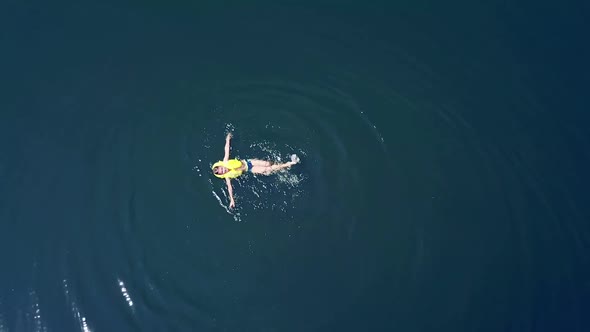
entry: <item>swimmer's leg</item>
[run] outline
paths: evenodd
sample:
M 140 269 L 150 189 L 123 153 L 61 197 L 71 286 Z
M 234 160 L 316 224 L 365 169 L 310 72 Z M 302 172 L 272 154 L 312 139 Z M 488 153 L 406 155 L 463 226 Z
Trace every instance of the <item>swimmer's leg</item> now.
M 280 164 L 272 164 L 268 161 L 256 160 L 250 160 L 253 166 L 251 170 L 252 173 L 268 175 L 275 172 L 283 169 L 288 168 L 295 164 L 299 163 L 300 159 L 295 155 L 291 155 L 291 161 L 286 163 Z
M 249 160 L 253 166 L 260 166 L 267 167 L 272 165 L 273 164 L 269 161 L 262 160 L 256 159 L 249 159 Z
M 269 173 L 271 173 L 287 168 L 291 167 L 291 166 L 296 164 L 296 162 L 291 161 L 286 163 L 281 164 L 277 164 L 267 167 Z
M 281 164 L 277 164 L 269 166 L 253 166 L 251 170 L 250 171 L 255 174 L 257 174 L 268 175 L 272 173 L 291 166 L 293 162 L 287 162 L 289 163 Z

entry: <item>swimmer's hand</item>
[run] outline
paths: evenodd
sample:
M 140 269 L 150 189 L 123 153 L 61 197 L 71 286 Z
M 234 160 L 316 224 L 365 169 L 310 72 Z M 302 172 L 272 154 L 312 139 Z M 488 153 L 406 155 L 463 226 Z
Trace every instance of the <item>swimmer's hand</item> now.
M 231 209 L 235 208 L 235 201 L 233 199 L 230 201 L 229 208 Z
M 229 141 L 233 136 L 231 132 L 229 133 L 228 133 L 226 137 L 226 141 Z

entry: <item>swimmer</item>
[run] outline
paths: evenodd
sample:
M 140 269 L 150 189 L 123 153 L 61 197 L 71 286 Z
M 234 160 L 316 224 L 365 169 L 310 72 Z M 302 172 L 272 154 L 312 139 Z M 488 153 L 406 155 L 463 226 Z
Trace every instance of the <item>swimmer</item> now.
M 230 208 L 234 208 L 235 204 L 231 182 L 231 178 L 236 178 L 246 172 L 250 172 L 256 174 L 268 175 L 277 171 L 288 168 L 300 162 L 300 159 L 294 153 L 291 157 L 291 161 L 280 164 L 275 164 L 269 161 L 254 159 L 246 159 L 242 160 L 234 159 L 229 160 L 230 142 L 232 137 L 232 133 L 228 133 L 226 138 L 224 159 L 213 164 L 212 169 L 215 176 L 219 178 L 225 179 L 230 197 Z

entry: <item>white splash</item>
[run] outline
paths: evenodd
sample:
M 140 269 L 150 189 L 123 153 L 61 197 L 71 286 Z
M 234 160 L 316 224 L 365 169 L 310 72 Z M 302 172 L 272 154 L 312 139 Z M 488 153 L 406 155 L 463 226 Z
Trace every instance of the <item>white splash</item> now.
M 230 133 L 234 133 L 235 131 L 235 126 L 231 123 L 226 123 L 225 126 L 225 135 L 226 135 Z
M 124 283 L 121 279 L 118 279 L 118 283 L 120 287 L 122 294 L 124 297 L 127 303 L 130 307 L 133 307 L 133 302 Z
M 217 199 L 217 200 L 220 206 L 225 209 L 226 212 L 232 216 L 235 221 L 239 222 L 241 221 L 240 214 L 239 212 L 232 211 L 225 205 L 224 205 L 222 200 L 217 193 L 213 190 L 212 191 L 213 196 Z M 225 195 L 226 195 L 224 191 L 221 192 Z

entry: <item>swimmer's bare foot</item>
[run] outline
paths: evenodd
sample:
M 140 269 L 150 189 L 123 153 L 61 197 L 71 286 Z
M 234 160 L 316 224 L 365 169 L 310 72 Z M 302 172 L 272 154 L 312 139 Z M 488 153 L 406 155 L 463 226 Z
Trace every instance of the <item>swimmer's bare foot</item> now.
M 291 161 L 293 165 L 298 163 L 300 162 L 300 158 L 295 154 L 291 155 Z

